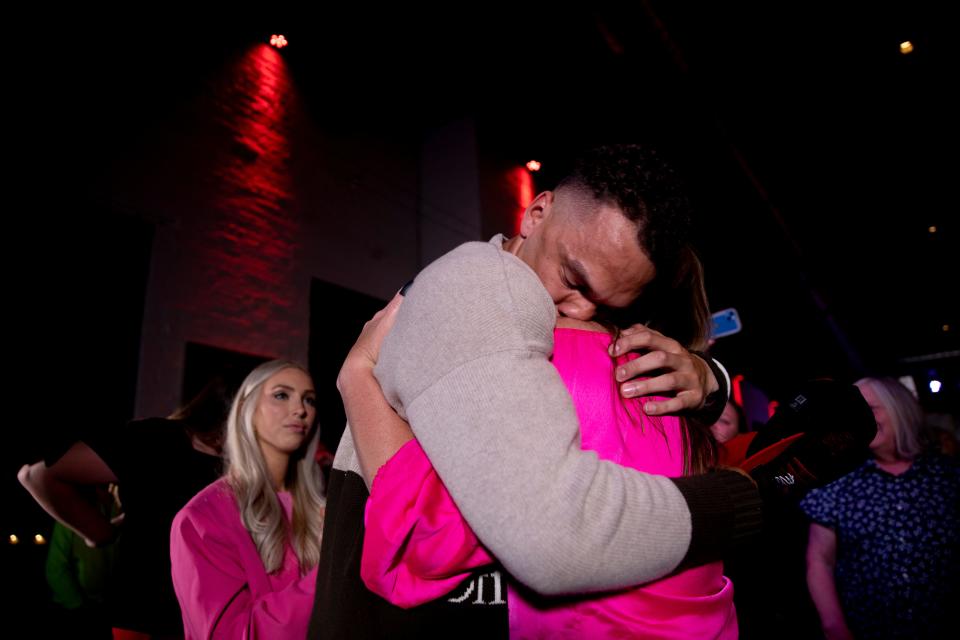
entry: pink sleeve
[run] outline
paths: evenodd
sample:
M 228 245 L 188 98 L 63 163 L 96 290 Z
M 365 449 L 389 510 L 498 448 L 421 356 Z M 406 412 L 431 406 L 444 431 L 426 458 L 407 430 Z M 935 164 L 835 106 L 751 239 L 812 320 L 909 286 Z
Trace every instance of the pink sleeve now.
M 283 589 L 254 598 L 251 593 L 246 573 L 236 544 L 230 540 L 229 532 L 220 530 L 211 523 L 207 526 L 181 511 L 175 519 L 171 533 L 172 579 L 181 608 L 186 639 L 305 637 L 313 603 L 316 578 L 316 568 Z
M 428 602 L 447 594 L 469 575 L 470 570 L 494 561 L 480 543 L 462 516 L 416 440 L 410 440 L 377 473 L 366 508 L 365 521 L 366 528 L 361 563 L 361 577 L 369 589 L 396 605 L 407 608 Z

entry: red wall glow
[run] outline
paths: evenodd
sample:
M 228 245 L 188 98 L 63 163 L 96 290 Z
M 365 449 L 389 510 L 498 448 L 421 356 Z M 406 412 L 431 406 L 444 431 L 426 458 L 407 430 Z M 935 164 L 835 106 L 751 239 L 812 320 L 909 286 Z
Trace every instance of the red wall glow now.
M 741 385 L 744 379 L 744 375 L 734 375 L 731 382 L 732 388 L 732 396 L 736 404 L 742 408 L 744 407 L 742 390 Z
M 779 406 L 779 402 L 773 400 L 768 403 L 768 417 L 772 418 L 774 414 Z
M 511 171 L 508 178 L 513 188 L 516 195 L 516 199 L 517 207 L 514 219 L 514 234 L 519 233 L 520 227 L 524 212 L 527 206 L 534 198 L 534 184 L 533 179 L 529 171 L 523 167 L 517 167 Z
M 290 174 L 290 144 L 287 133 L 288 112 L 295 97 L 284 61 L 276 50 L 263 44 L 251 49 L 239 60 L 216 90 L 217 124 L 225 128 L 227 138 L 211 169 L 215 188 L 212 209 L 202 222 L 194 250 L 204 254 L 197 257 L 207 272 L 196 274 L 195 298 L 189 304 L 208 317 L 225 335 L 247 330 L 253 333 L 292 336 L 305 331 L 305 327 L 291 326 L 284 320 L 289 314 L 276 312 L 295 304 L 296 282 L 293 276 L 300 226 L 293 210 L 295 203 Z

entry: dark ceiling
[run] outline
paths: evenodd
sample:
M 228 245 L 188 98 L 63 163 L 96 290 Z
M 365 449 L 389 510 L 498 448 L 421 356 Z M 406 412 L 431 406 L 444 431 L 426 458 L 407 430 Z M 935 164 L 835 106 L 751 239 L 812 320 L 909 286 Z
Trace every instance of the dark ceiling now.
M 111 28 L 110 38 L 91 38 L 82 28 L 38 59 L 52 85 L 43 87 L 61 104 L 77 105 L 64 116 L 73 130 L 82 117 L 91 123 L 83 134 L 112 144 L 191 97 L 230 56 L 274 32 L 284 32 L 291 44 L 283 53 L 312 116 L 330 127 L 357 128 L 388 136 L 414 136 L 425 127 L 464 115 L 477 119 L 481 153 L 520 161 L 534 156 L 547 163 L 584 142 L 650 140 L 665 148 L 685 172 L 699 212 L 697 242 L 707 268 L 708 288 L 714 308 L 737 307 L 745 325 L 742 334 L 721 339 L 714 349 L 731 367 L 771 390 L 796 377 L 825 374 L 846 377 L 877 373 L 952 376 L 956 392 L 960 325 L 957 300 L 957 205 L 947 188 L 957 171 L 956 37 L 946 40 L 945 16 L 923 3 L 756 2 L 698 3 L 685 0 L 648 0 L 625 7 L 557 8 L 543 12 L 519 8 L 378 9 L 236 10 L 205 18 L 158 5 L 148 17 L 102 16 L 125 28 Z M 910 39 L 917 49 L 909 56 L 899 53 L 899 42 Z

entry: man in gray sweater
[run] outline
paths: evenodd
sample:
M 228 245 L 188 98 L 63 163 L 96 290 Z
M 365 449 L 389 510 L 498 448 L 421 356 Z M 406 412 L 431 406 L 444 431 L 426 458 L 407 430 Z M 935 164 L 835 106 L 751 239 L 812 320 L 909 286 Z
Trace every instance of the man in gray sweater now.
M 595 149 L 555 190 L 542 193 L 526 209 L 520 235 L 507 241 L 500 235 L 488 243 L 467 243 L 431 264 L 416 278 L 381 349 L 373 378 L 372 362 L 345 363 L 340 380 L 344 404 L 372 402 L 379 384 L 387 401 L 407 421 L 463 515 L 483 543 L 514 578 L 542 594 L 570 594 L 622 588 L 659 578 L 683 566 L 718 559 L 736 539 L 760 529 L 760 501 L 751 479 L 730 470 L 685 479 L 654 476 L 616 465 L 579 448 L 579 424 L 566 388 L 550 361 L 557 314 L 589 321 L 599 308 L 620 309 L 630 306 L 657 277 L 673 277 L 689 220 L 680 188 L 669 169 L 650 151 L 633 145 Z M 359 577 L 364 504 L 373 469 L 362 469 L 353 441 L 366 436 L 346 431 L 339 447 L 329 487 L 327 519 L 310 637 L 363 637 L 473 633 L 500 636 L 506 634 L 506 614 L 498 583 L 483 596 L 484 575 L 475 576 L 468 597 L 446 599 L 404 612 L 365 591 Z M 722 387 L 707 362 L 657 332 L 636 326 L 620 339 L 618 347 L 649 351 L 619 375 L 626 395 L 674 395 L 668 402 L 647 404 L 652 413 L 702 409 L 708 395 Z M 630 379 L 655 370 L 662 373 L 641 383 Z

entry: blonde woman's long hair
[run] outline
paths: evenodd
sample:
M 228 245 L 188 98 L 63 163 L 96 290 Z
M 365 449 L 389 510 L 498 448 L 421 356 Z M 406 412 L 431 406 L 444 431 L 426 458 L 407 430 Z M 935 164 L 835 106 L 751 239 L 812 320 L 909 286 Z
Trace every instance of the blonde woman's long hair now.
M 254 429 L 253 420 L 265 382 L 281 370 L 294 367 L 310 375 L 301 365 L 289 361 L 275 360 L 260 365 L 247 376 L 233 402 L 227 419 L 225 453 L 226 477 L 236 497 L 243 524 L 250 534 L 268 574 L 279 570 L 283 562 L 285 543 L 289 538 L 299 561 L 301 573 L 306 573 L 319 562 L 324 509 L 323 482 L 320 468 L 315 459 L 320 430 L 314 424 L 304 444 L 291 457 L 284 485 L 294 498 L 292 523 L 288 524 L 278 497 L 270 478 Z

